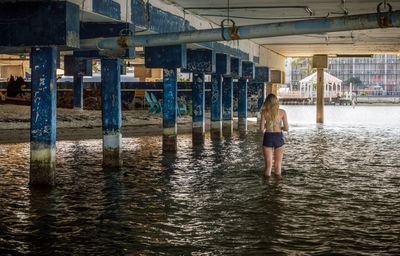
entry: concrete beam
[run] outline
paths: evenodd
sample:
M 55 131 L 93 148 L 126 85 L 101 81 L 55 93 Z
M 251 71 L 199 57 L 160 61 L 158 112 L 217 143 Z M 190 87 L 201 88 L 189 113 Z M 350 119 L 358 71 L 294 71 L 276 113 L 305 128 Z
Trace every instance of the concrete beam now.
M 214 73 L 216 69 L 216 56 L 215 51 L 211 50 L 203 49 L 195 49 L 197 50 L 188 49 L 187 52 L 187 63 L 186 68 L 182 69 L 182 72 L 186 72 L 207 73 Z
M 163 46 L 149 47 L 145 47 L 145 66 L 148 68 L 165 68 L 170 69 L 181 68 L 185 68 L 187 64 L 187 53 L 185 45 L 172 45 L 170 46 Z
M 76 74 L 83 76 L 92 76 L 93 71 L 92 70 L 92 60 L 84 59 L 79 59 L 72 55 L 65 55 L 64 58 L 64 74 L 68 76 L 72 76 Z
M 23 2 L 19 1 L 17 2 L 10 2 L 0 3 L 0 16 L 2 20 L 2 24 L 0 27 L 0 46 L 9 47 L 25 47 L 50 46 L 54 46 L 70 48 L 78 48 L 80 45 L 80 25 L 79 6 L 69 2 L 62 1 L 58 2 L 52 1 L 41 1 Z
M 255 66 L 253 62 L 245 61 L 243 61 L 242 64 L 242 77 L 251 80 L 253 80 L 255 76 Z
M 93 0 L 92 3 L 93 12 L 95 12 L 100 14 L 114 19 L 119 20 L 121 19 L 121 8 L 120 4 L 112 0 Z
M 254 81 L 261 82 L 268 82 L 270 77 L 270 73 L 269 75 L 270 69 L 268 67 L 264 67 L 258 66 L 259 67 L 255 67 L 255 72 Z
M 238 58 L 231 57 L 231 62 L 230 67 L 231 73 L 230 75 L 234 78 L 238 78 L 242 77 L 242 60 Z
M 229 55 L 220 53 L 217 53 L 216 56 L 216 69 L 215 73 L 217 74 L 226 75 L 230 75 L 231 73 L 231 58 Z

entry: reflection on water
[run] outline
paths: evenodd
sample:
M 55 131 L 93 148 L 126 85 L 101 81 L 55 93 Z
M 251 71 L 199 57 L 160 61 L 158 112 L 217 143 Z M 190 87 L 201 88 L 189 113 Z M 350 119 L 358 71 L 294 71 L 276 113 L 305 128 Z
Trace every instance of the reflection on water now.
M 4 255 L 17 253 L 51 255 L 57 254 L 136 255 L 178 255 L 196 253 L 228 255 L 287 254 L 304 253 L 308 254 L 377 255 L 394 255 L 400 253 L 400 179 L 399 126 L 358 126 L 332 123 L 321 128 L 295 120 L 298 114 L 294 108 L 287 108 L 292 127 L 284 160 L 283 172 L 284 180 L 279 182 L 274 179 L 264 180 L 262 176 L 263 163 L 260 147 L 261 135 L 252 130 L 242 139 L 235 132 L 232 138 L 214 142 L 207 136 L 203 146 L 193 148 L 190 134 L 179 136 L 178 151 L 175 155 L 164 155 L 161 151 L 161 137 L 127 138 L 123 140 L 124 167 L 119 171 L 103 169 L 101 165 L 102 149 L 100 140 L 58 142 L 57 150 L 57 187 L 47 190 L 29 188 L 29 143 L 0 145 L 0 250 Z

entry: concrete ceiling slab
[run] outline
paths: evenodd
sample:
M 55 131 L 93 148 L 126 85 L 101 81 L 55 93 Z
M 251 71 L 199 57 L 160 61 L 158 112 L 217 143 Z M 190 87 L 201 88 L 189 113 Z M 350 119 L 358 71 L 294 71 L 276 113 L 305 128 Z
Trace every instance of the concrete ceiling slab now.
M 400 53 L 400 28 L 373 29 L 372 30 L 352 31 L 294 36 L 253 39 L 254 42 L 285 56 L 310 56 L 314 54 L 327 54 L 331 55 L 342 54 L 370 54 L 387 53 L 396 54 Z M 370 13 L 376 13 L 378 4 L 383 1 L 369 0 L 316 0 L 306 1 L 302 0 L 292 1 L 284 0 L 280 1 L 246 0 L 248 1 L 236 0 L 230 0 L 229 3 L 230 8 L 229 17 L 233 19 L 237 26 L 256 24 L 281 22 L 302 19 L 310 19 L 324 17 L 332 17 Z M 201 1 L 193 0 L 165 0 L 165 2 L 175 5 L 183 10 L 200 16 L 212 23 L 219 25 L 223 19 L 226 19 L 228 15 L 228 0 L 205 0 Z M 393 8 L 393 10 L 400 8 L 400 0 L 394 1 L 387 1 Z M 383 5 L 380 6 L 383 12 Z

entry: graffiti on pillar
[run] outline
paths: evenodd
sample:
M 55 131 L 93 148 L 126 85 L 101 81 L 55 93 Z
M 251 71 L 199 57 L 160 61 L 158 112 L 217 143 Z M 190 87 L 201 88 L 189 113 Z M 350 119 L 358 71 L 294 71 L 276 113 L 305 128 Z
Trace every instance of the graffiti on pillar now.
M 163 86 L 164 95 L 163 102 L 163 126 L 166 127 L 171 127 L 175 126 L 176 122 L 177 110 L 176 106 L 177 90 L 177 85 L 176 74 L 175 69 L 163 69 L 163 77 L 164 75 Z
M 230 77 L 225 77 L 223 83 L 223 119 L 226 120 L 232 120 L 233 114 L 232 116 L 233 108 L 232 110 L 233 104 L 232 106 L 233 98 L 233 87 L 232 78 Z
M 256 82 L 252 81 L 254 82 L 249 83 L 247 88 L 248 92 L 248 100 L 247 104 L 248 108 L 248 111 L 254 113 L 258 111 L 261 107 L 263 103 L 264 99 L 264 93 L 263 89 L 264 83 L 262 82 Z
M 220 121 L 221 119 L 222 99 L 222 76 L 218 74 L 214 74 L 212 75 L 211 86 L 211 120 L 214 121 Z
M 189 72 L 193 72 L 210 73 L 215 71 L 215 52 L 211 50 L 188 50 L 187 53 L 187 68 L 183 70 L 185 70 Z
M 242 78 L 238 80 L 238 117 L 241 118 L 246 118 L 247 116 L 247 80 Z
M 205 102 L 204 98 L 205 94 L 204 93 L 205 89 L 204 78 L 204 74 L 194 74 L 193 91 L 192 101 L 193 107 L 193 121 L 196 122 L 200 122 L 204 120 L 204 114 Z

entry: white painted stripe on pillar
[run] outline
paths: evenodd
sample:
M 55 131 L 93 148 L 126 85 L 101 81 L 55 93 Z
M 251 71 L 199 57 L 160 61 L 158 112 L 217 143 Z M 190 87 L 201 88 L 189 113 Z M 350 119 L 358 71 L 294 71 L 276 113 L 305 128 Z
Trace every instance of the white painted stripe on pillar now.
M 211 128 L 214 129 L 220 129 L 222 126 L 222 121 L 212 121 L 211 124 Z
M 106 149 L 108 149 L 112 150 L 117 149 L 121 147 L 122 138 L 122 134 L 119 132 L 114 133 L 116 134 L 111 134 L 103 135 L 103 141 L 104 145 L 102 146 Z

